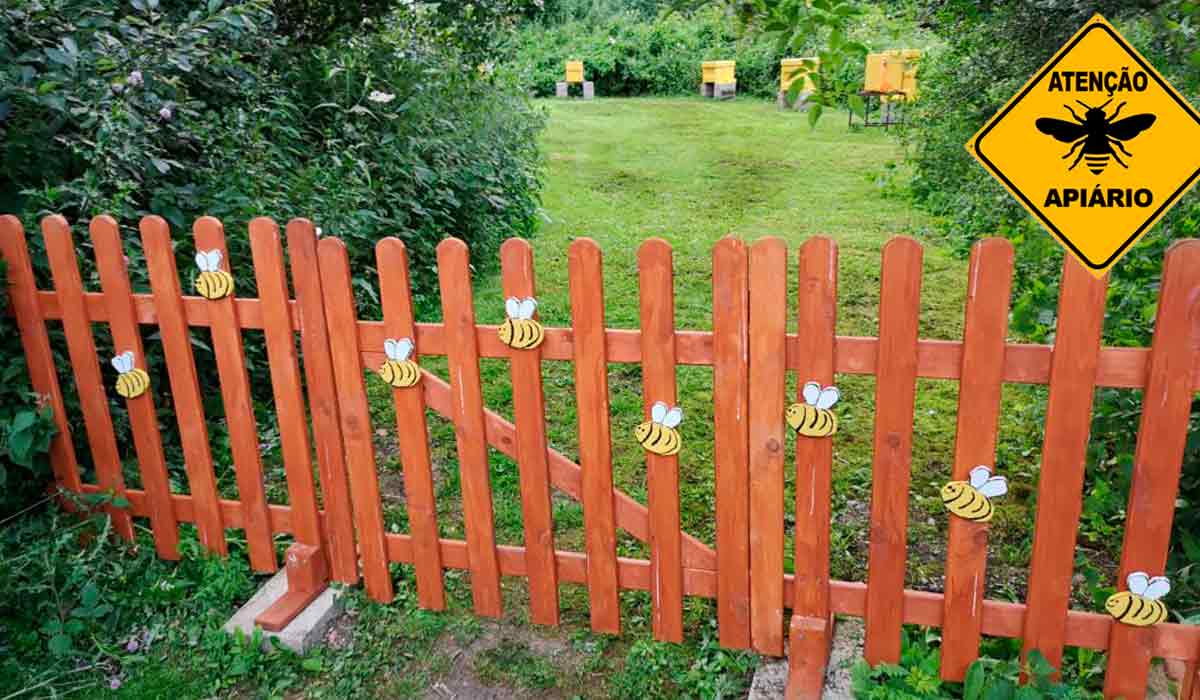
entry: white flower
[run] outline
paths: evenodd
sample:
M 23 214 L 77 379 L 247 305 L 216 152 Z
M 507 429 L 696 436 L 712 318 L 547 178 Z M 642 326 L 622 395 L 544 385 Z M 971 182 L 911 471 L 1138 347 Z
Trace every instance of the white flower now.
M 610 45 L 615 45 L 616 41 L 615 37 L 610 36 L 608 39 Z
M 173 116 L 173 112 L 169 106 L 164 106 L 159 110 L 158 114 L 161 119 L 165 121 L 171 120 Z
M 138 70 L 134 70 L 128 75 L 127 79 L 129 84 L 134 87 L 142 85 L 144 82 L 142 71 Z
M 321 237 L 323 232 L 321 227 L 317 226 L 319 227 L 315 227 L 315 234 L 317 238 Z
M 395 99 L 396 95 L 375 90 L 369 94 L 368 99 L 373 102 L 381 104 L 385 104 L 389 103 Z

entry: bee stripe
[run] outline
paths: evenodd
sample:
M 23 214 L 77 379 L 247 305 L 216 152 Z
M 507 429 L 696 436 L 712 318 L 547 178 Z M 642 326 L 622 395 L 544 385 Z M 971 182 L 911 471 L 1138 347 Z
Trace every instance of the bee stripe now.
M 1126 604 L 1124 609 L 1114 617 L 1119 621 L 1123 621 L 1127 619 L 1127 616 L 1134 603 L 1134 595 L 1130 593 L 1130 594 L 1126 596 Z

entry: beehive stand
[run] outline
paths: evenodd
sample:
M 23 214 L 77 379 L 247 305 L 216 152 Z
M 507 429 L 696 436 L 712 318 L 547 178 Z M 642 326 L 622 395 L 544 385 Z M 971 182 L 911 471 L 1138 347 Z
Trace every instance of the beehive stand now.
M 720 99 L 732 99 L 736 94 L 735 61 L 704 61 L 702 65 L 702 80 L 700 88 L 701 97 Z
M 886 128 L 892 124 L 903 123 L 905 115 L 904 104 L 917 98 L 917 65 L 922 52 L 914 49 L 906 49 L 867 54 L 863 90 L 858 94 L 864 98 L 864 119 L 860 126 L 866 127 L 879 126 Z M 849 126 L 855 126 L 852 111 L 847 121 Z M 877 112 L 878 118 L 873 122 L 871 118 L 872 111 Z
M 594 99 L 594 82 L 584 80 L 583 61 L 567 61 L 565 68 L 565 80 L 556 83 L 556 98 L 569 98 L 569 86 L 572 84 L 581 84 L 582 88 L 582 98 L 586 100 Z

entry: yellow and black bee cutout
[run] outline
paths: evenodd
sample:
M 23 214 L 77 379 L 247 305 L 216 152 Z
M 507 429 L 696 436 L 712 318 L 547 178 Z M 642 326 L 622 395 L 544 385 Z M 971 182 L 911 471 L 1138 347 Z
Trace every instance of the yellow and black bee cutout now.
M 808 437 L 827 437 L 836 433 L 838 424 L 836 416 L 830 409 L 839 400 L 840 394 L 836 387 L 830 386 L 823 388 L 816 382 L 809 382 L 804 385 L 802 393 L 805 403 L 794 403 L 786 410 L 786 419 L 789 426 L 799 434 Z
M 1164 576 L 1149 577 L 1145 572 L 1138 571 L 1130 574 L 1127 578 L 1128 591 L 1117 592 L 1106 600 L 1105 607 L 1109 614 L 1118 622 L 1134 626 L 1143 627 L 1154 625 L 1167 619 L 1167 609 L 1161 599 L 1170 592 L 1170 581 Z
M 415 386 L 420 380 L 421 372 L 417 363 L 410 359 L 413 349 L 413 341 L 409 338 L 393 339 L 389 338 L 384 341 L 385 353 L 388 359 L 379 367 L 378 374 L 386 383 L 395 388 L 405 388 Z
M 1008 490 L 1006 477 L 1000 476 L 993 476 L 991 468 L 983 464 L 970 469 L 968 481 L 952 481 L 945 484 L 941 490 L 942 501 L 949 512 L 963 519 L 974 522 L 989 522 L 995 510 L 990 500 L 1005 494 Z
M 515 349 L 532 349 L 537 347 L 544 341 L 544 330 L 540 323 L 532 317 L 538 304 L 534 298 L 528 297 L 522 300 L 515 297 L 511 297 L 506 300 L 505 308 L 508 317 L 498 330 L 500 340 L 506 345 Z
M 651 420 L 642 423 L 635 428 L 635 436 L 638 442 L 647 450 L 657 455 L 668 456 L 677 454 L 681 447 L 681 438 L 676 428 L 682 421 L 682 411 L 678 406 L 669 408 L 664 402 L 655 402 L 651 409 Z
M 116 390 L 119 395 L 127 399 L 133 399 L 145 393 L 149 386 L 150 380 L 149 376 L 143 369 L 134 367 L 134 355 L 132 351 L 127 351 L 112 358 L 111 363 L 118 373 L 116 384 Z
M 196 264 L 200 271 L 194 282 L 194 286 L 198 294 L 207 299 L 214 300 L 223 298 L 231 294 L 234 288 L 234 280 L 230 273 L 220 267 L 222 256 L 221 251 L 216 249 L 209 251 L 197 251 L 195 258 Z

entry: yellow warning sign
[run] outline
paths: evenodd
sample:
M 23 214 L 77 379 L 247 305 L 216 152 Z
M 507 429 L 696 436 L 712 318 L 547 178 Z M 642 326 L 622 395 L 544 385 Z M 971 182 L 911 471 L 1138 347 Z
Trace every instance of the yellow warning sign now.
M 967 149 L 1084 265 L 1098 276 L 1103 275 L 1200 177 L 1200 115 L 1103 17 L 1096 15 L 968 142 Z

